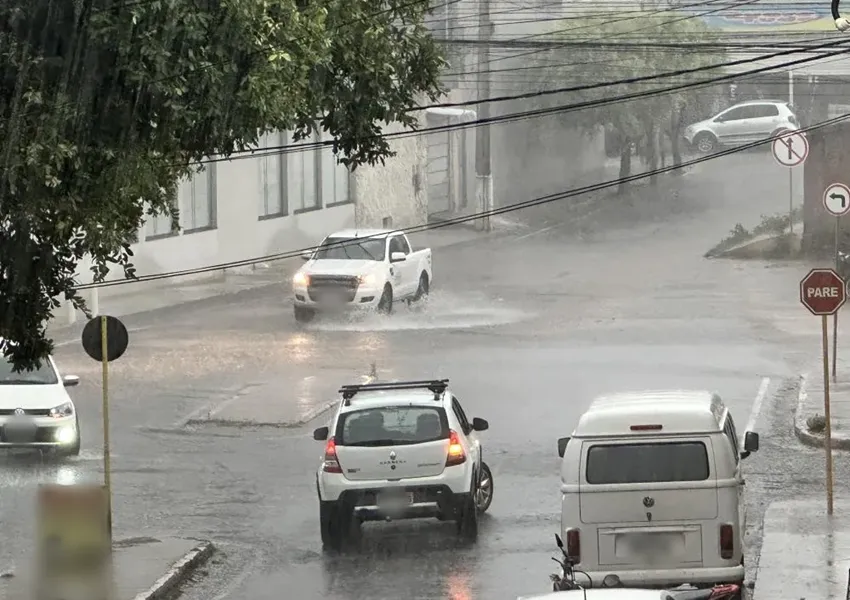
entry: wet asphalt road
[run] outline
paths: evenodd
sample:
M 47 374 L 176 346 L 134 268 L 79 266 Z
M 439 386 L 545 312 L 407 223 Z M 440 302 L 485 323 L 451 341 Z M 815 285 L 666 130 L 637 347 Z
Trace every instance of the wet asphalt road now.
M 300 329 L 293 322 L 285 284 L 126 319 L 135 332 L 131 349 L 113 368 L 112 424 L 116 529 L 120 535 L 179 535 L 216 540 L 222 550 L 208 574 L 184 590 L 186 600 L 310 598 L 506 598 L 547 589 L 559 513 L 557 437 L 568 435 L 594 394 L 625 389 L 655 387 L 711 388 L 724 396 L 741 428 L 753 417 L 762 436 L 762 451 L 748 461 L 748 501 L 751 506 L 748 566 L 752 572 L 759 545 L 759 514 L 766 501 L 807 490 L 819 481 L 819 454 L 799 449 L 790 431 L 791 380 L 805 360 L 808 343 L 773 328 L 753 287 L 772 275 L 761 265 L 705 260 L 701 255 L 739 221 L 750 225 L 787 207 L 787 179 L 763 152 L 705 164 L 646 205 L 620 206 L 609 201 L 582 220 L 579 234 L 566 213 L 552 207 L 523 215 L 530 227 L 510 236 L 444 248 L 434 256 L 435 289 L 426 309 L 399 308 L 394 316 L 322 321 Z M 263 385 L 270 402 L 319 403 L 341 385 L 364 375 L 374 361 L 380 377 L 448 377 L 469 415 L 488 418 L 491 429 L 483 435 L 485 455 L 495 478 L 495 498 L 475 547 L 458 546 L 452 525 L 431 521 L 365 525 L 361 548 L 341 556 L 322 556 L 314 478 L 322 448 L 309 434 L 326 416 L 298 428 L 181 427 L 187 417 L 211 411 L 251 385 Z M 5 539 L 32 539 L 34 484 L 40 481 L 84 481 L 100 478 L 99 366 L 70 344 L 56 352 L 62 372 L 82 375 L 84 383 L 74 392 L 84 431 L 83 456 L 65 464 L 44 464 L 32 457 L 11 457 L 0 462 L 0 530 Z M 0 569 L 22 560 L 19 546 L 0 544 Z M 770 380 L 761 415 L 751 415 L 754 399 L 766 377 Z

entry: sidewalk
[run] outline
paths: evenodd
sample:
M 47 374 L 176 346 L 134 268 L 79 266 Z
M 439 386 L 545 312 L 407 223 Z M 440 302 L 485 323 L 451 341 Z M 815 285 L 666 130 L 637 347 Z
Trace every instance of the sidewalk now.
M 170 594 L 198 568 L 207 562 L 215 550 L 211 543 L 179 538 L 132 538 L 116 541 L 113 546 L 115 600 L 158 600 Z M 32 580 L 25 574 L 0 568 L 0 600 L 23 600 L 30 598 L 27 589 Z
M 797 437 L 802 443 L 814 447 L 823 447 L 824 443 L 823 425 L 824 405 L 823 365 L 819 364 L 804 375 L 801 375 L 797 405 L 794 416 L 794 430 Z M 830 402 L 832 449 L 850 450 L 850 361 L 841 361 L 841 351 L 839 347 L 839 359 L 837 363 L 837 383 L 832 381 L 830 364 Z
M 268 263 L 261 263 L 253 267 L 241 267 L 237 269 L 217 271 L 201 276 L 191 276 L 145 282 L 133 282 L 97 290 L 97 303 L 91 302 L 91 290 L 86 290 L 81 293 L 89 303 L 89 309 L 96 313 L 122 317 L 221 296 L 236 294 L 242 291 L 286 283 L 303 262 L 296 257 Z M 409 236 L 414 247 L 429 247 L 436 252 L 447 247 L 489 239 L 494 239 L 513 230 L 508 227 L 496 227 L 490 234 L 480 233 L 461 227 L 446 227 L 414 233 Z M 48 335 L 58 341 L 71 338 L 79 334 L 86 320 L 82 313 L 64 305 L 54 313 L 54 317 L 48 327 Z
M 836 501 L 832 518 L 826 516 L 825 498 L 775 502 L 771 504 L 765 514 L 763 539 L 753 600 L 843 600 L 848 597 L 848 571 L 850 567 L 850 501 Z

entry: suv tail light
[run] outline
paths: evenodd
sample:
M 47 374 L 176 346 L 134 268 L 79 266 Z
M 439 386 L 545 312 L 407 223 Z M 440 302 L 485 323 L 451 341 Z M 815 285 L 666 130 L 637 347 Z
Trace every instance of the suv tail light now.
M 458 435 L 455 431 L 451 430 L 450 434 L 448 451 L 447 455 L 446 466 L 453 466 L 463 464 L 466 460 L 466 456 Z
M 733 557 L 734 549 L 734 532 L 732 524 L 724 524 L 720 526 L 720 556 L 724 559 L 730 559 Z
M 788 117 L 788 121 L 793 124 L 793 125 L 798 126 L 798 122 L 796 118 L 792 115 L 791 115 Z
M 322 468 L 323 471 L 329 473 L 342 473 L 342 470 L 337 458 L 336 445 L 333 437 L 328 440 L 326 444 Z
M 570 529 L 566 531 L 566 545 L 568 557 L 575 563 L 579 563 L 581 558 L 580 529 Z

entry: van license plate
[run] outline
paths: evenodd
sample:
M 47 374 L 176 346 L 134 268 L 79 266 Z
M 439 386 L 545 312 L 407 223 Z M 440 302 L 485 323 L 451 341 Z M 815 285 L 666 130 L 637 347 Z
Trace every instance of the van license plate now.
M 627 537 L 625 541 L 629 556 L 642 556 L 647 558 L 650 562 L 656 557 L 660 559 L 665 558 L 671 549 L 670 539 L 666 536 L 662 534 L 656 534 L 636 535 L 634 534 Z

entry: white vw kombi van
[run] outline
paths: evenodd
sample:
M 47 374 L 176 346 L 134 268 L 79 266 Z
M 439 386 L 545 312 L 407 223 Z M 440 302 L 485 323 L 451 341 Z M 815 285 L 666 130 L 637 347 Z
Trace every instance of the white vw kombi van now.
M 624 393 L 596 398 L 580 420 L 571 437 L 558 439 L 558 452 L 562 459 L 561 476 L 562 507 L 561 532 L 568 553 L 593 582 L 578 582 L 599 587 L 606 575 L 616 574 L 626 587 L 662 587 L 686 583 L 700 587 L 722 583 L 742 583 L 744 578 L 743 538 L 745 527 L 744 481 L 740 462 L 759 447 L 758 433 L 747 432 L 741 449 L 732 417 L 719 396 L 710 392 L 668 390 Z

